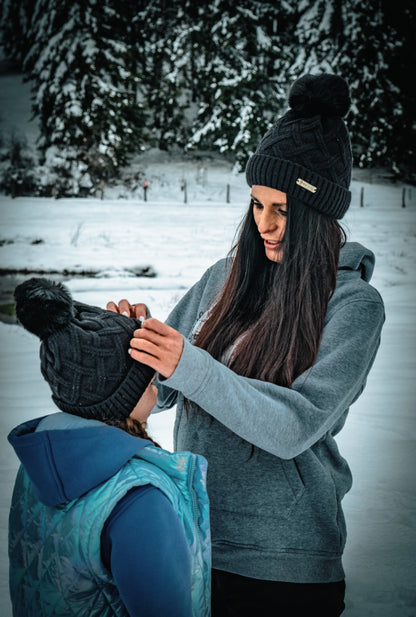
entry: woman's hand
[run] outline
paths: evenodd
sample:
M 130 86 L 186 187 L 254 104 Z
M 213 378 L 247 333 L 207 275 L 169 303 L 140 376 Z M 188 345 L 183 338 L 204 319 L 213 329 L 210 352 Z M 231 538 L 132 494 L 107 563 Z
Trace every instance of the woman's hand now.
M 144 303 L 139 303 L 131 305 L 127 299 L 121 299 L 118 304 L 111 301 L 107 303 L 106 308 L 108 310 L 125 315 L 129 317 L 140 318 L 146 319 L 148 311 L 147 307 Z
M 169 378 L 173 374 L 179 362 L 183 349 L 184 343 L 183 336 L 176 330 L 154 318 L 149 318 L 143 322 L 142 328 L 134 331 L 134 337 L 130 343 L 131 347 L 129 351 L 133 359 L 149 366 L 161 374 L 162 377 Z

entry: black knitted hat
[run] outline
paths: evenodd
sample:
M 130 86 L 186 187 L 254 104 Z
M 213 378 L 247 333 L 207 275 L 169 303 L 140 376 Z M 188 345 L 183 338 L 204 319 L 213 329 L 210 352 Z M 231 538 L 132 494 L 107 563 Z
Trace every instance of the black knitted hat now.
M 40 278 L 33 278 L 16 287 L 14 294 L 16 302 L 16 315 L 22 325 L 41 339 L 40 356 L 42 373 L 51 388 L 53 401 L 63 411 L 87 418 L 92 418 L 103 421 L 107 419 L 122 418 L 129 416 L 156 372 L 151 368 L 133 360 L 128 353 L 129 344 L 135 330 L 141 327 L 141 321 L 99 308 L 73 301 L 69 292 L 62 284 Z
M 348 131 L 342 118 L 347 114 L 351 103 L 348 85 L 344 79 L 333 74 L 309 75 L 303 76 L 294 82 L 289 93 L 289 111 L 282 116 L 263 137 L 256 151 L 247 162 L 246 177 L 249 186 L 261 185 L 277 189 L 287 194 L 322 213 L 335 218 L 342 218 L 349 206 L 351 199 L 349 188 L 351 180 L 352 162 L 351 144 Z

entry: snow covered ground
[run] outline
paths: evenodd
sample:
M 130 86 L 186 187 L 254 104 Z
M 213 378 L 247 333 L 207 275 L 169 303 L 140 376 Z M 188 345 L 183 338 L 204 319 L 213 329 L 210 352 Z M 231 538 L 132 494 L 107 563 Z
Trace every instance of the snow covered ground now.
M 380 350 L 364 393 L 352 408 L 349 419 L 338 440 L 341 451 L 350 463 L 354 477 L 354 485 L 344 502 L 349 534 L 345 556 L 347 579 L 347 606 L 345 617 L 416 617 L 415 565 L 416 545 L 415 454 L 416 446 L 415 394 L 416 292 L 416 200 L 407 189 L 407 208 L 401 208 L 403 187 L 354 181 L 353 186 L 353 203 L 344 223 L 350 239 L 361 242 L 375 251 L 377 262 L 373 282 L 385 300 L 387 316 Z M 204 170 L 195 165 L 166 160 L 161 164 L 148 165 L 148 178 L 151 184 L 147 201 L 116 198 L 116 191 L 99 200 L 17 198 L 13 200 L 0 195 L 0 268 L 94 270 L 100 273 L 94 278 L 72 276 L 65 281 L 75 298 L 101 306 L 123 297 L 147 303 L 155 317 L 163 319 L 189 286 L 196 281 L 207 267 L 227 253 L 232 244 L 237 226 L 248 203 L 248 191 L 242 175 L 232 173 L 226 165 L 207 163 Z M 0 323 L 0 420 L 1 440 L 0 463 L 0 615 L 11 616 L 7 575 L 7 520 L 11 494 L 18 461 L 6 439 L 11 428 L 21 421 L 54 411 L 48 387 L 40 375 L 37 339 L 15 324 Z M 151 420 L 150 431 L 165 448 L 171 449 L 174 411 L 156 415 Z M 127 271 L 148 264 L 158 273 L 155 278 L 137 278 Z M 22 278 L 10 277 L 2 280 L 2 290 L 11 291 Z M 188 185 L 188 204 L 184 204 L 180 184 L 185 178 Z M 231 186 L 231 203 L 225 204 L 226 184 Z M 364 208 L 358 207 L 361 187 L 364 191 Z

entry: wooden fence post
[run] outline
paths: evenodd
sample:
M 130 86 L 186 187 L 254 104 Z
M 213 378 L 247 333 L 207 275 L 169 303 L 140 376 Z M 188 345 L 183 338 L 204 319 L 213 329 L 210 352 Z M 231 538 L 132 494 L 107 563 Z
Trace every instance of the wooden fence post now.
M 182 182 L 181 186 L 181 190 L 183 190 L 184 194 L 184 203 L 187 204 L 187 184 L 185 178 Z
M 54 199 L 58 199 L 59 195 L 59 188 L 58 181 L 56 180 L 52 189 L 52 195 Z

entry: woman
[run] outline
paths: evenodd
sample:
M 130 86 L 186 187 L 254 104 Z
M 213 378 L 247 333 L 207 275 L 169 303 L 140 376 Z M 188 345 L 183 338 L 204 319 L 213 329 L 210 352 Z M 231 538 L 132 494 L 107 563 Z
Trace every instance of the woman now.
M 41 370 L 51 388 L 54 401 L 61 412 L 21 424 L 10 433 L 9 439 L 22 463 L 15 485 L 9 521 L 10 590 L 14 617 L 78 616 L 125 617 L 210 617 L 210 555 L 208 501 L 205 488 L 206 463 L 201 457 L 185 452 L 173 454 L 156 447 L 145 431 L 146 421 L 157 400 L 157 391 L 153 383 L 154 370 L 131 360 L 128 354 L 129 342 L 140 322 L 94 307 L 73 301 L 66 288 L 44 279 L 32 279 L 15 288 L 16 312 L 21 324 L 41 338 Z
M 378 348 L 384 316 L 383 303 L 377 291 L 369 285 L 375 256 L 360 244 L 346 242 L 339 222 L 349 206 L 352 162 L 349 134 L 342 118 L 350 106 L 348 86 L 342 78 L 333 75 L 305 76 L 294 82 L 289 95 L 290 108 L 263 137 L 245 172 L 252 196 L 235 249 L 227 259 L 214 264 L 176 306 L 164 324 L 153 318 L 146 319 L 131 341 L 131 357 L 159 371 L 159 411 L 178 404 L 174 434 L 175 448 L 185 448 L 207 457 L 213 560 L 213 616 L 250 615 L 304 615 L 312 613 L 334 617 L 343 613 L 345 587 L 342 555 L 347 534 L 341 502 L 351 485 L 350 469 L 338 450 L 335 437 L 345 423 L 349 407 L 361 394 Z M 131 315 L 144 314 L 144 305 L 131 305 L 125 300 L 107 307 Z

